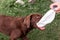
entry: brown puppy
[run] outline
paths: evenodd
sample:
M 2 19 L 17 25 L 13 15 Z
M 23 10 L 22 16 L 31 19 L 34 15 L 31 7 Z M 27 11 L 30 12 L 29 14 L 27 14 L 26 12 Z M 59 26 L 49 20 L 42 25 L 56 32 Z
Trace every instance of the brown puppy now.
M 22 40 L 28 40 L 26 36 L 28 32 L 34 28 L 38 28 L 36 24 L 41 18 L 43 16 L 39 14 L 32 14 L 30 15 L 29 15 L 23 18 L 24 17 L 21 17 L 17 18 L 19 17 L 14 17 L 8 16 L 0 15 L 0 32 L 2 33 L 10 36 L 10 40 L 17 40 L 18 38 L 22 38 Z

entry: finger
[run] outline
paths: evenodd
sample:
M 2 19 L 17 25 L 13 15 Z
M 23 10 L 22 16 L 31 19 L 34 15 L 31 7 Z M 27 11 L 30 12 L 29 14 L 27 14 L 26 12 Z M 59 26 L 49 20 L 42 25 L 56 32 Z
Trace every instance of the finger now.
M 60 12 L 60 9 L 59 11 L 55 11 L 58 13 Z

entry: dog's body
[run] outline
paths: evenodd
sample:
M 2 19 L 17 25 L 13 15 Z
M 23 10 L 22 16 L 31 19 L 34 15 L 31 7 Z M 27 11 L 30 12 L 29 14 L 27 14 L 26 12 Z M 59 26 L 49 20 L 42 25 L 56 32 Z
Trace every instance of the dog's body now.
M 43 16 L 39 14 L 30 14 L 32 15 L 27 15 L 29 16 L 22 18 L 24 17 L 21 17 L 17 18 L 19 17 L 14 17 L 8 16 L 0 15 L 0 32 L 2 33 L 10 36 L 10 40 L 17 40 L 17 38 L 22 38 L 24 40 L 28 40 L 26 36 L 28 32 L 34 28 L 38 28 L 36 24 L 41 18 Z

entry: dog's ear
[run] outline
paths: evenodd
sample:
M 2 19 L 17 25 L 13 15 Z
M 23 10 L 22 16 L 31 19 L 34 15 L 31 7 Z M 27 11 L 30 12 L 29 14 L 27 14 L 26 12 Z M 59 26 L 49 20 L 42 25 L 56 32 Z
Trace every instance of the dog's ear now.
M 30 23 L 31 19 L 30 21 L 32 15 L 28 15 L 26 18 L 25 16 L 24 23 L 27 27 L 28 29 L 30 27 Z

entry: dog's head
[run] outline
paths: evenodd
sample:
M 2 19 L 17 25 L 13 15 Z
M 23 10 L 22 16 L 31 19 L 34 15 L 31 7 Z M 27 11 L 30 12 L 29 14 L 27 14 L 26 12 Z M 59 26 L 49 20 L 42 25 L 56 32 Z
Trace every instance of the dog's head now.
M 40 14 L 31 14 L 27 16 L 24 20 L 24 24 L 25 24 L 27 28 L 34 27 L 32 28 L 37 28 L 39 27 L 35 24 L 42 18 L 42 15 Z

